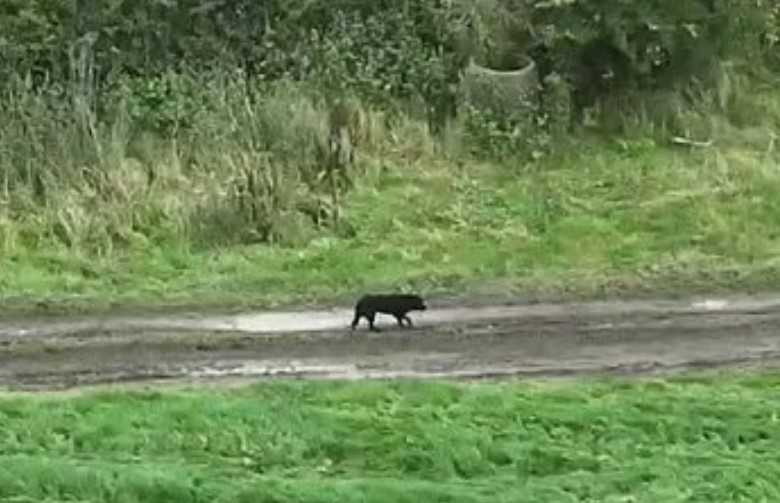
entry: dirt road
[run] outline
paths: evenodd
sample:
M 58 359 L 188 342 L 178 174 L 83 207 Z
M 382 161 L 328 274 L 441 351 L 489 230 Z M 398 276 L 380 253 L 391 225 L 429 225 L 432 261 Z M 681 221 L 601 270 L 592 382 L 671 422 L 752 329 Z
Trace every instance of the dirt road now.
M 470 377 L 513 375 L 551 376 L 616 373 L 653 373 L 725 366 L 774 366 L 780 364 L 780 297 L 693 299 L 685 301 L 652 301 L 452 307 L 451 303 L 429 301 L 430 311 L 411 314 L 416 324 L 412 329 L 397 329 L 392 318 L 380 318 L 381 333 L 370 333 L 363 327 L 351 334 L 347 327 L 352 315 L 349 309 L 228 315 L 200 315 L 67 319 L 42 321 L 26 320 L 0 323 L 0 388 L 42 390 L 108 383 L 162 381 L 194 381 L 285 376 L 315 378 Z

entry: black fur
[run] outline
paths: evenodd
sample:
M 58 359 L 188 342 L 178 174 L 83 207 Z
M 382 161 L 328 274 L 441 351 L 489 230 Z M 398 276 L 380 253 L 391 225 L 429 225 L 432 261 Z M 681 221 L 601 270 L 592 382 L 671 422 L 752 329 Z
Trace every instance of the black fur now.
M 391 294 L 389 295 L 367 295 L 362 297 L 357 303 L 355 309 L 355 315 L 351 325 L 351 329 L 355 330 L 362 316 L 368 320 L 370 330 L 375 331 L 380 331 L 374 326 L 375 318 L 377 313 L 389 314 L 395 317 L 400 327 L 403 327 L 406 320 L 407 326 L 412 326 L 412 322 L 407 313 L 414 310 L 425 311 L 427 307 L 421 297 L 417 295 L 403 294 Z

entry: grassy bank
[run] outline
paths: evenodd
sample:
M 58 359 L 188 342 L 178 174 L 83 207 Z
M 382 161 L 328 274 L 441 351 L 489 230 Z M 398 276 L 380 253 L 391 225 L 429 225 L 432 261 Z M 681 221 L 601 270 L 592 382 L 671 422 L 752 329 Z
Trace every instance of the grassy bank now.
M 285 501 L 307 502 L 378 501 L 521 502 L 602 501 L 665 502 L 688 501 L 771 501 L 780 498 L 777 414 L 779 376 L 769 374 L 749 377 L 718 377 L 624 382 L 608 381 L 579 384 L 441 384 L 437 383 L 275 384 L 228 391 L 160 391 L 104 392 L 76 397 L 5 397 L 0 400 L 0 496 L 6 501 L 104 501 L 108 502 Z
M 778 226 L 780 219 L 780 161 L 774 135 L 780 121 L 780 101 L 773 89 L 737 95 L 722 115 L 679 113 L 671 119 L 695 137 L 715 140 L 708 148 L 672 145 L 666 132 L 656 131 L 645 115 L 621 113 L 621 121 L 632 123 L 621 134 L 575 136 L 554 141 L 541 159 L 531 161 L 516 152 L 502 158 L 471 150 L 482 140 L 502 144 L 487 127 L 474 131 L 456 123 L 443 138 L 433 138 L 421 120 L 356 105 L 356 162 L 349 167 L 353 187 L 339 195 L 343 209 L 340 224 L 317 228 L 308 216 L 312 205 L 327 209 L 330 195 L 319 183 L 323 162 L 321 145 L 328 143 L 328 106 L 297 89 L 283 86 L 257 99 L 240 86 L 227 84 L 207 90 L 212 109 L 174 142 L 136 138 L 120 112 L 113 122 L 100 121 L 78 106 L 21 91 L 1 128 L 8 143 L 2 159 L 21 169 L 7 181 L 0 216 L 0 303 L 6 311 L 44 308 L 99 309 L 115 306 L 265 306 L 352 297 L 364 291 L 415 288 L 425 293 L 514 292 L 532 296 L 595 296 L 609 293 L 773 289 L 780 278 Z M 246 195 L 251 175 L 263 181 L 247 208 Z
M 258 306 L 320 300 L 372 290 L 413 287 L 425 292 L 516 291 L 525 294 L 591 296 L 612 292 L 771 288 L 780 279 L 778 229 L 780 219 L 778 163 L 759 152 L 742 149 L 715 149 L 696 153 L 644 144 L 625 144 L 588 140 L 536 167 L 458 163 L 445 160 L 394 165 L 349 195 L 343 224 L 350 234 L 324 231 L 302 245 L 238 245 L 198 248 L 181 241 L 146 243 L 103 255 L 57 246 L 13 250 L 4 255 L 0 283 L 5 308 L 22 308 L 42 300 L 53 306 L 101 308 L 113 305 L 233 305 Z

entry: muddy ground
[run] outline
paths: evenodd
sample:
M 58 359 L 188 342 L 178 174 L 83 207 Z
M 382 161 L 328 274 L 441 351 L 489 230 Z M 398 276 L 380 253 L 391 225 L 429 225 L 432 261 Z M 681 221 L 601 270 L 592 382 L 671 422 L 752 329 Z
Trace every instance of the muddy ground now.
M 369 333 L 364 326 L 350 333 L 351 309 L 243 314 L 112 317 L 0 321 L 0 387 L 12 390 L 50 390 L 111 383 L 218 381 L 276 377 L 361 379 L 365 378 L 426 377 L 565 376 L 583 374 L 636 374 L 663 373 L 728 366 L 763 367 L 780 365 L 780 297 L 733 297 L 735 298 L 520 305 L 487 305 L 477 302 L 459 308 L 445 301 L 429 301 L 430 311 L 412 314 L 416 327 L 399 330 L 392 318 L 380 318 L 381 333 Z

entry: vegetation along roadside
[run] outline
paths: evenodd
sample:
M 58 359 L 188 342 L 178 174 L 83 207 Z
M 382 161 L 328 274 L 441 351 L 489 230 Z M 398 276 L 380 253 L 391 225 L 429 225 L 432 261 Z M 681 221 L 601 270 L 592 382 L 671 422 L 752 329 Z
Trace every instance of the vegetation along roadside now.
M 402 501 L 497 502 L 624 501 L 770 501 L 778 499 L 777 407 L 779 385 L 777 374 L 761 374 L 749 377 L 728 375 L 630 381 L 603 381 L 540 383 L 321 383 L 289 382 L 233 389 L 102 391 L 70 396 L 0 397 L 1 446 L 0 497 L 8 501 L 198 502 L 289 501 L 318 503 L 351 501 L 394 502 Z
M 606 292 L 773 288 L 778 277 L 779 156 L 778 8 L 769 2 L 687 0 L 674 3 L 508 1 L 452 2 L 413 0 L 402 2 L 239 2 L 224 5 L 193 0 L 179 3 L 139 2 L 114 10 L 112 2 L 98 2 L 86 17 L 72 6 L 11 1 L 0 21 L 4 53 L 0 81 L 0 292 L 5 310 L 51 307 L 99 309 L 114 306 L 228 305 L 263 306 L 325 299 L 383 289 L 423 289 L 428 292 L 514 291 L 530 295 L 600 295 Z

